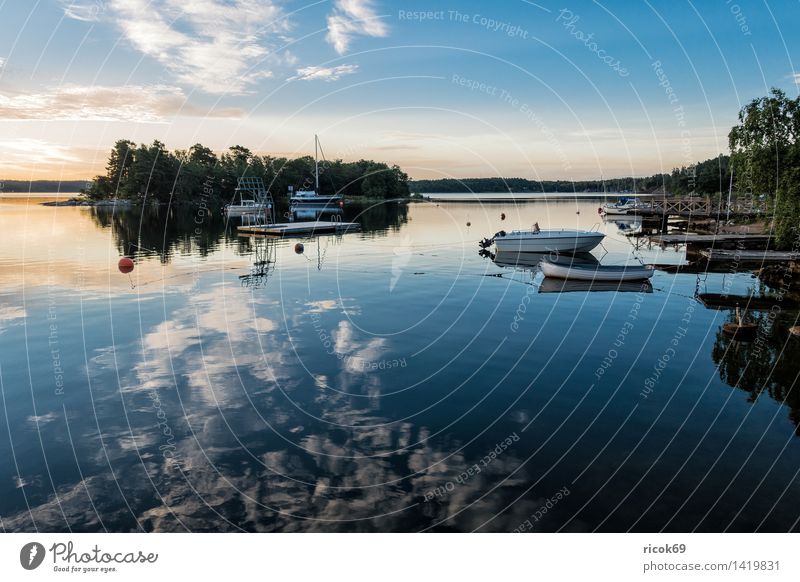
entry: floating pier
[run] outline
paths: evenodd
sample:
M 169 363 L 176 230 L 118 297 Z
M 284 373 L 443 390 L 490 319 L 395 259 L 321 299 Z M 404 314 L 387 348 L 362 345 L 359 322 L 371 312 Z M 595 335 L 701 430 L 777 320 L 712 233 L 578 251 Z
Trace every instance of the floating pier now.
M 353 222 L 327 221 L 309 221 L 307 222 L 277 223 L 258 225 L 244 225 L 237 227 L 237 234 L 256 235 L 291 236 L 318 233 L 342 232 L 356 230 L 360 230 L 360 224 Z
M 800 259 L 800 254 L 791 252 L 760 250 L 734 250 L 712 249 L 700 250 L 701 255 L 711 261 L 755 262 L 760 263 L 783 263 Z
M 710 244 L 733 243 L 750 243 L 754 244 L 765 245 L 769 243 L 770 239 L 770 235 L 742 234 L 662 234 L 658 235 L 653 235 L 648 238 L 653 242 L 659 244 Z

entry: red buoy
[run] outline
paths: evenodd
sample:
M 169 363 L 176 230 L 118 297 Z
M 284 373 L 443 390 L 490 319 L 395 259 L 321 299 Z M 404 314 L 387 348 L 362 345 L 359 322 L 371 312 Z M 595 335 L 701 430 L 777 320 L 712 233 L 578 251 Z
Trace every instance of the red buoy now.
M 126 274 L 131 273 L 134 269 L 134 261 L 127 257 L 122 257 L 118 263 L 118 268 L 121 273 Z
M 598 207 L 598 214 L 602 214 L 603 210 L 602 207 Z
M 296 243 L 294 247 L 294 250 L 296 254 L 302 254 L 304 251 L 304 245 L 301 243 Z

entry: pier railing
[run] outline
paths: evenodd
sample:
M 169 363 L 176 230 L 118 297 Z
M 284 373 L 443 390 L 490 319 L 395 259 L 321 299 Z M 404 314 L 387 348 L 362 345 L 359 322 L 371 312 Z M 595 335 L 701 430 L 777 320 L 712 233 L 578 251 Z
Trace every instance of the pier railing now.
M 767 211 L 765 202 L 756 198 L 748 197 L 743 197 L 732 200 L 729 208 L 726 200 L 718 201 L 708 197 L 689 197 L 687 198 L 654 198 L 646 214 L 688 216 L 713 216 L 729 214 L 762 214 Z

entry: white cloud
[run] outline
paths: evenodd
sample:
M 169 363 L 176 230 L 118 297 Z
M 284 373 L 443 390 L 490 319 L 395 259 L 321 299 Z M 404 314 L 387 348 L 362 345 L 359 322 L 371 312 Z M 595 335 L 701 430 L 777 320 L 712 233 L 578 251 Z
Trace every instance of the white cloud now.
M 355 73 L 358 69 L 358 65 L 341 65 L 333 67 L 307 66 L 303 68 L 297 69 L 297 75 L 288 80 L 302 80 L 309 81 L 314 80 L 335 81 L 346 75 Z
M 268 68 L 280 62 L 291 61 L 293 57 L 288 53 L 278 58 L 269 46 L 265 37 L 285 32 L 288 26 L 281 9 L 271 0 L 197 0 L 190 2 L 178 0 L 108 0 L 102 18 L 111 22 L 121 30 L 123 35 L 135 49 L 159 62 L 181 82 L 209 93 L 243 93 L 254 81 L 273 75 Z M 80 19 L 84 12 L 73 14 L 65 10 L 67 16 Z
M 0 140 L 0 149 L 3 153 L 4 162 L 15 152 L 24 155 L 28 155 L 37 154 L 41 156 L 41 163 L 53 163 L 80 160 L 70 150 L 68 146 L 58 144 L 54 144 L 40 139 L 24 138 L 13 138 L 15 139 Z
M 800 85 L 800 73 L 793 73 L 792 75 L 793 79 L 796 84 Z M 0 65 L 1 67 L 1 62 Z
M 354 36 L 363 35 L 374 37 L 385 37 L 388 33 L 388 28 L 376 13 L 374 9 L 372 0 L 335 0 L 335 7 L 333 13 L 328 16 L 328 32 L 326 39 L 340 55 L 348 50 Z
M 183 90 L 177 87 L 162 85 L 124 86 L 87 86 L 65 85 L 44 92 L 19 94 L 0 94 L 0 119 L 47 120 L 94 120 L 113 121 L 158 122 L 174 116 L 239 117 L 241 112 L 234 109 L 225 108 L 210 110 L 201 108 L 188 102 Z

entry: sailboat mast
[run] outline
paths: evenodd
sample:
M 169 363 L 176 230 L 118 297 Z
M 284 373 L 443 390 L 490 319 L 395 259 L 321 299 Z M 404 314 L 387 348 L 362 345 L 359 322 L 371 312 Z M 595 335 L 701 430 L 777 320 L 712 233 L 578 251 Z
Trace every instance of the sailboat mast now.
M 315 191 L 319 196 L 319 179 L 318 158 L 318 137 L 315 133 Z

